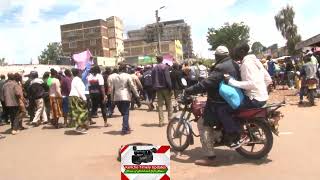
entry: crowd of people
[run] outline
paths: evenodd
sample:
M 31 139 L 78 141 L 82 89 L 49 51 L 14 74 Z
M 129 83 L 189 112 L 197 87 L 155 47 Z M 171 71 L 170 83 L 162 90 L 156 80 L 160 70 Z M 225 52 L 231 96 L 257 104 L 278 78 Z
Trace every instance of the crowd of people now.
M 44 73 L 41 78 L 35 70 L 24 76 L 27 78 L 24 82 L 22 75 L 18 73 L 13 74 L 1 75 L 0 88 L 0 96 L 2 108 L 0 119 L 0 125 L 11 124 L 11 133 L 14 135 L 25 129 L 22 119 L 29 118 L 28 125 L 36 127 L 42 124 L 50 124 L 56 128 L 69 127 L 75 127 L 75 131 L 82 133 L 86 133 L 90 126 L 96 123 L 93 119 L 98 117 L 98 109 L 100 108 L 105 127 L 111 126 L 107 119 L 112 117 L 116 106 L 123 117 L 123 121 L 122 134 L 128 134 L 132 131 L 129 125 L 129 111 L 141 107 L 143 99 L 148 107 L 148 112 L 155 109 L 154 101 L 157 96 L 157 109 L 159 113 L 159 127 L 165 126 L 164 119 L 163 105 L 165 105 L 168 112 L 168 120 L 172 118 L 173 112 L 178 106 L 177 102 L 172 102 L 172 94 L 176 99 L 184 87 L 181 82 L 181 78 L 187 78 L 190 85 L 195 84 L 199 81 L 207 77 L 207 68 L 201 63 L 197 64 L 195 63 L 191 66 L 187 63 L 180 65 L 176 63 L 171 67 L 167 64 L 162 64 L 163 58 L 157 57 L 158 64 L 153 67 L 152 65 L 147 65 L 143 67 L 136 67 L 120 63 L 118 67 L 112 69 L 108 66 L 103 73 L 99 66 L 93 66 L 89 63 L 83 71 L 75 68 L 69 70 L 59 71 L 52 69 L 48 72 Z M 63 119 L 63 123 L 58 122 Z

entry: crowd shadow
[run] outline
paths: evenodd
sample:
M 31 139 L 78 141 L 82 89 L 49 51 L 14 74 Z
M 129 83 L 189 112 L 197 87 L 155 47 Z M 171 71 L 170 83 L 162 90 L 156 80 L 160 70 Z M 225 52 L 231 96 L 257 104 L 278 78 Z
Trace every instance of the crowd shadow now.
M 2 132 L 0 132 L 0 134 L 11 134 L 11 128 L 8 129 Z
M 141 126 L 146 127 L 159 127 L 159 123 L 154 123 L 150 124 L 141 124 Z
M 51 125 L 46 125 L 48 126 L 44 126 L 43 125 L 42 130 L 56 130 L 57 128 Z
M 235 151 L 227 149 L 215 149 L 215 152 L 217 157 L 213 166 L 230 166 L 238 164 L 248 164 L 261 165 L 270 163 L 273 160 L 266 158 L 268 157 L 257 160 L 252 160 L 244 158 Z M 183 163 L 194 163 L 196 160 L 201 159 L 205 156 L 202 155 L 204 154 L 201 148 L 197 147 L 198 148 L 187 150 L 183 151 L 185 152 L 181 152 L 171 151 L 173 152 L 171 155 L 171 160 L 176 162 Z M 188 157 L 186 158 L 180 158 L 181 155 L 186 156 Z
M 314 106 L 312 105 L 308 102 L 304 102 L 301 104 L 297 103 L 297 106 L 300 108 L 304 108 L 310 107 Z
M 122 135 L 122 131 L 107 131 L 109 132 L 105 132 L 102 134 L 116 135 Z
M 122 117 L 121 115 L 117 114 L 118 115 L 112 115 L 111 117 L 107 117 L 111 119 L 113 118 L 117 118 Z
M 63 133 L 66 135 L 77 135 L 75 136 L 80 135 L 84 135 L 80 133 L 73 130 L 67 130 Z

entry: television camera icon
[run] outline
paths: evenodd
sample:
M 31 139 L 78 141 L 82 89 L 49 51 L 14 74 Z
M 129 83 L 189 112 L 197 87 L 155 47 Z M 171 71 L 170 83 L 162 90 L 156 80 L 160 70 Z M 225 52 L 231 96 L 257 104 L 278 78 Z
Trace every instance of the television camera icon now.
M 153 161 L 153 153 L 157 152 L 157 149 L 155 148 L 144 150 L 138 150 L 136 146 L 133 146 L 134 155 L 132 155 L 132 163 L 135 164 L 140 165 L 142 163 L 149 163 Z

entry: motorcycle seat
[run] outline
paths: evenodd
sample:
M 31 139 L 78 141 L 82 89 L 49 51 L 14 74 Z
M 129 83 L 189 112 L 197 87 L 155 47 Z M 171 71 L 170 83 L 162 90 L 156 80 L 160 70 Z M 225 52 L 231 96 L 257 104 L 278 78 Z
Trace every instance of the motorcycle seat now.
M 261 118 L 262 118 L 266 117 L 267 113 L 267 109 L 264 107 L 261 108 L 244 109 L 241 109 L 235 112 L 234 115 L 235 117 L 243 119 Z

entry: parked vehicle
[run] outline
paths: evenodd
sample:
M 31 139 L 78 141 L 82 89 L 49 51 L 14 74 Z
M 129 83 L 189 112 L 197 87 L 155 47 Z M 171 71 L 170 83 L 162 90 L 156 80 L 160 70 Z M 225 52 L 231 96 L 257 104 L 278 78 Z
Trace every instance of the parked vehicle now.
M 313 78 L 309 79 L 306 80 L 307 91 L 306 93 L 308 101 L 309 101 L 312 106 L 315 105 L 315 99 L 317 96 L 317 86 L 318 82 L 317 79 Z
M 278 123 L 282 116 L 281 112 L 277 110 L 286 104 L 284 100 L 283 102 L 276 104 L 271 104 L 262 108 L 240 110 L 234 113 L 234 119 L 240 122 L 241 126 L 241 137 L 245 139 L 245 143 L 240 147 L 236 151 L 243 156 L 250 159 L 259 159 L 264 157 L 271 151 L 273 144 L 273 133 L 278 136 L 279 132 L 278 129 L 279 125 Z M 188 97 L 182 97 L 178 102 L 184 105 L 183 111 L 181 113 L 180 117 L 177 117 L 170 121 L 167 127 L 167 139 L 173 150 L 179 151 L 183 151 L 189 147 L 187 146 L 194 144 L 194 136 L 199 137 L 192 129 L 191 122 L 196 122 L 202 117 L 206 101 L 199 101 L 193 96 Z M 224 138 L 225 136 L 222 124 L 218 123 L 214 126 L 215 146 L 226 146 Z M 261 147 L 256 151 L 254 151 L 257 146 Z M 190 119 L 192 114 L 196 118 Z

